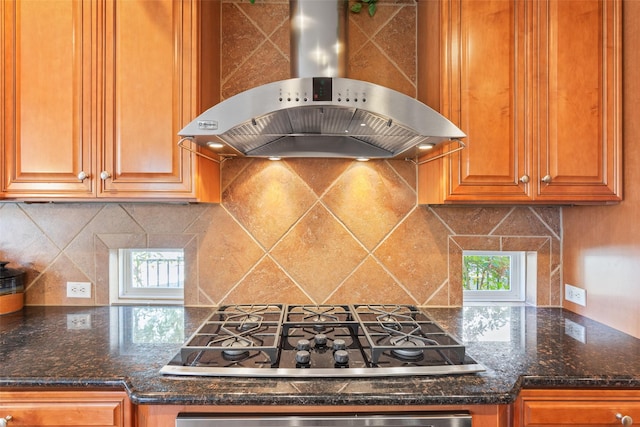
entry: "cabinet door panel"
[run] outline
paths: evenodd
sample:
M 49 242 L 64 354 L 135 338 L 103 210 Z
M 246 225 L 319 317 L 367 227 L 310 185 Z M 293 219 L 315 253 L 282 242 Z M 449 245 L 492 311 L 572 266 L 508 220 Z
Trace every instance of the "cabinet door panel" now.
M 192 117 L 192 57 L 195 40 L 191 31 L 192 3 L 167 0 L 157 1 L 125 1 L 108 3 L 106 13 L 106 68 L 105 95 L 105 136 L 103 148 L 103 169 L 112 176 L 102 182 L 99 197 L 189 197 L 194 195 L 192 181 L 193 156 L 177 146 L 177 133 L 184 123 L 184 116 Z
M 616 88 L 620 84 L 616 58 L 619 53 L 613 52 L 615 28 L 619 23 L 614 19 L 618 2 L 603 0 L 589 0 L 568 2 L 554 0 L 537 4 L 540 21 L 541 83 L 540 100 L 540 118 L 539 178 L 547 176 L 551 179 L 550 183 L 544 183 L 538 180 L 537 199 L 609 198 L 615 201 L 619 183 L 616 146 L 619 142 L 618 122 L 619 108 Z
M 0 417 L 11 415 L 12 419 L 7 426 L 62 426 L 127 427 L 132 425 L 132 410 L 130 401 L 124 392 L 64 391 L 22 391 L 12 392 L 0 391 Z
M 89 114 L 91 107 L 91 36 L 92 8 L 89 2 L 60 0 L 55 2 L 45 1 L 8 1 L 4 3 L 5 71 L 4 123 L 5 165 L 4 193 L 9 197 L 49 194 L 53 197 L 63 196 L 82 197 L 92 194 L 91 179 L 79 180 L 78 175 L 82 170 L 88 175 L 92 174 L 91 155 L 91 132 Z
M 447 200 L 451 201 L 508 200 L 527 200 L 529 186 L 519 182 L 519 178 L 527 173 L 530 156 L 526 151 L 525 136 L 525 100 L 524 96 L 525 72 L 524 48 L 525 22 L 525 3 L 518 1 L 493 1 L 463 0 L 451 2 L 450 17 L 453 21 L 450 44 L 453 48 L 447 61 L 450 65 L 452 74 L 451 106 L 455 109 L 449 114 L 468 136 L 465 140 L 466 148 L 450 158 L 450 183 Z

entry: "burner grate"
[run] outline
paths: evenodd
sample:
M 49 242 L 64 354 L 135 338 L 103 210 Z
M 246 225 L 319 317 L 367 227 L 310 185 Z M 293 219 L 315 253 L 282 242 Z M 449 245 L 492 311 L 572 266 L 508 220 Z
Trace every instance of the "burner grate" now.
M 298 305 L 264 304 L 260 305 L 235 305 L 223 306 L 213 313 L 184 344 L 178 354 L 161 372 L 193 375 L 290 377 L 296 376 L 331 377 L 421 375 L 480 372 L 485 369 L 465 354 L 465 347 L 417 308 L 409 305 Z

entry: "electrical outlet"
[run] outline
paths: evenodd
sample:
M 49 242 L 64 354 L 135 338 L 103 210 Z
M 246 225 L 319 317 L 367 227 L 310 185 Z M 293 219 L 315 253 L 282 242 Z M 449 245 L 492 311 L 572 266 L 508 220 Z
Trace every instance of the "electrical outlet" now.
M 567 284 L 565 284 L 565 298 L 566 300 L 582 306 L 586 306 L 586 290 Z
M 586 343 L 586 332 L 585 327 L 574 322 L 568 319 L 565 319 L 565 334 L 569 336 L 582 343 Z
M 67 314 L 67 329 L 91 329 L 91 314 Z
M 91 282 L 67 282 L 67 298 L 91 298 Z

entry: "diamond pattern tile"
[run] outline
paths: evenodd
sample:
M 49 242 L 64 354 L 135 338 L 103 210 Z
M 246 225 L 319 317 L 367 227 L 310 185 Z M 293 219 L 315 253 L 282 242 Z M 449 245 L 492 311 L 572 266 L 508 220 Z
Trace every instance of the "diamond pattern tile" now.
M 367 248 L 373 249 L 399 222 L 415 206 L 416 194 L 396 172 L 385 161 L 373 162 L 355 163 L 338 178 L 335 184 L 322 199 L 325 204 L 349 229 Z
M 108 304 L 109 249 L 134 245 L 184 246 L 187 261 L 185 304 L 208 306 L 233 302 L 336 303 L 382 302 L 427 305 L 461 305 L 461 254 L 463 249 L 524 248 L 538 252 L 537 305 L 559 305 L 561 296 L 561 207 L 496 207 L 416 206 L 416 165 L 402 160 L 371 162 L 364 166 L 341 160 L 288 160 L 279 164 L 256 159 L 233 159 L 222 163 L 222 203 L 218 205 L 125 204 L 107 203 L 45 204 L 0 203 L 0 258 L 27 269 L 27 304 L 61 305 L 81 302 L 67 300 L 64 292 L 66 280 L 91 280 L 94 284 L 96 298 L 86 304 Z M 223 99 L 262 83 L 289 78 L 288 0 L 261 0 L 252 5 L 245 0 L 222 1 L 222 26 L 221 91 Z M 349 76 L 388 86 L 414 97 L 416 92 L 415 0 L 379 0 L 376 17 L 349 14 Z
M 353 238 L 340 222 L 321 205 L 316 205 L 291 229 L 271 252 L 272 257 L 297 282 L 316 303 L 324 301 L 333 291 L 358 265 L 366 257 L 367 253 Z

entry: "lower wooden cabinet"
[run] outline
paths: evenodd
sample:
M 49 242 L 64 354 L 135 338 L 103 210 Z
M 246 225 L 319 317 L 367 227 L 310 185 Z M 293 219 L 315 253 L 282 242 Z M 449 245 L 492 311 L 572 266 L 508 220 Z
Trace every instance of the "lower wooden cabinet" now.
M 514 427 L 581 426 L 629 426 L 640 423 L 640 390 L 571 390 L 538 389 L 534 390 L 523 390 L 516 401 L 514 409 Z
M 10 417 L 8 427 L 27 426 L 84 426 L 107 427 L 133 427 L 133 415 L 132 406 L 125 391 L 0 391 L 0 418 Z

